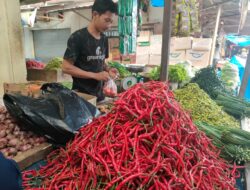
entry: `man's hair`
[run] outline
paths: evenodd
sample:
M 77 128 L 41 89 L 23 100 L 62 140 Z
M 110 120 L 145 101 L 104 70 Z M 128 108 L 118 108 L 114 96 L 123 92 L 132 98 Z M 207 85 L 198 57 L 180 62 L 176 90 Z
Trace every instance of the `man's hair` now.
M 112 13 L 113 13 L 117 14 L 118 10 L 117 9 L 117 4 L 115 3 L 111 0 L 95 0 L 94 4 L 92 8 L 92 12 L 96 11 L 97 13 L 102 14 L 107 13 L 105 12 L 110 11 Z

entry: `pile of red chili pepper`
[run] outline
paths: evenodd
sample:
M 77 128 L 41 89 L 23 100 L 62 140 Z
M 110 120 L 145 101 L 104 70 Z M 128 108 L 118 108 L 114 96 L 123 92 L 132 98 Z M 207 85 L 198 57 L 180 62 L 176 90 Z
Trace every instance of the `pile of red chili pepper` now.
M 92 123 L 81 129 L 72 142 L 68 143 L 65 149 L 57 150 L 48 156 L 48 164 L 37 171 L 28 171 L 23 173 L 24 180 L 23 184 L 26 189 L 41 189 L 56 190 L 63 189 L 67 190 L 102 189 L 107 189 L 125 190 L 134 189 L 157 190 L 165 189 L 170 190 L 220 190 L 230 190 L 235 188 L 236 167 L 230 165 L 224 160 L 219 157 L 220 152 L 203 133 L 198 130 L 188 115 L 175 100 L 173 94 L 169 89 L 167 84 L 160 82 L 150 82 L 142 84 L 138 84 L 122 94 L 116 102 L 111 112 L 105 116 L 95 119 Z M 37 184 L 40 184 L 39 188 L 35 188 Z

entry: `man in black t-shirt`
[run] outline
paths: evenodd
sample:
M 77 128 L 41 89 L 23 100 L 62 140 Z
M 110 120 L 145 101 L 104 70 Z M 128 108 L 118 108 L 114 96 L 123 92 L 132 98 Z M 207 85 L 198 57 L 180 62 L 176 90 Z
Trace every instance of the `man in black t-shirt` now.
M 80 29 L 72 34 L 69 38 L 66 51 L 64 55 L 64 60 L 62 66 L 64 72 L 71 75 L 73 79 L 73 90 L 97 96 L 99 102 L 105 98 L 102 92 L 103 85 L 103 81 L 107 81 L 110 77 L 114 77 L 118 72 L 114 69 L 109 69 L 105 63 L 105 59 L 109 57 L 108 38 L 102 33 L 109 29 L 113 21 L 113 18 L 117 12 L 117 5 L 111 0 L 95 0 L 94 4 L 92 8 L 92 20 L 87 28 Z

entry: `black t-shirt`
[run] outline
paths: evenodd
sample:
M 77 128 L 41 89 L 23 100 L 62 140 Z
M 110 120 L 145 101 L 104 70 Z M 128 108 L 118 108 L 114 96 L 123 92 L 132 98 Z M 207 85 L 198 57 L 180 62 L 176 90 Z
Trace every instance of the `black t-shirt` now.
M 99 39 L 94 38 L 88 31 L 86 27 L 82 29 L 77 31 L 72 34 L 69 38 L 66 51 L 64 55 L 64 59 L 69 60 L 73 62 L 75 66 L 85 71 L 97 73 L 103 71 L 104 67 L 105 58 L 108 58 L 109 54 L 108 47 L 108 41 L 105 35 L 101 33 L 101 38 Z M 85 79 L 73 77 L 73 85 L 72 89 L 85 93 L 97 96 L 98 100 L 99 101 L 105 98 L 102 92 L 103 82 L 92 79 Z

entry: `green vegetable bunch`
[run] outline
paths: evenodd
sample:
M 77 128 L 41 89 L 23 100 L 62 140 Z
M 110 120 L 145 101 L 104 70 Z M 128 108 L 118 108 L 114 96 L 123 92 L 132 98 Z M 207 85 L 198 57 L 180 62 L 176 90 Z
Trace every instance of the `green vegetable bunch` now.
M 188 79 L 188 74 L 186 70 L 183 65 L 182 65 L 176 64 L 178 65 L 171 65 L 169 68 L 169 81 L 172 82 L 182 83 L 184 81 Z
M 149 78 L 152 80 L 155 80 L 156 81 L 160 79 L 160 71 L 161 67 L 159 66 L 154 67 L 152 70 L 151 70 L 149 74 Z
M 121 78 L 124 78 L 131 75 L 131 71 L 130 73 L 126 68 L 126 67 L 121 64 L 117 62 L 110 62 L 108 63 L 111 68 L 116 68 L 117 69 L 119 73 Z
M 57 58 L 53 58 L 52 61 L 51 59 L 47 65 L 46 64 L 45 70 L 55 70 L 60 69 L 62 64 L 63 60 L 62 58 L 56 57 Z
M 191 79 L 191 83 L 197 83 L 201 89 L 205 91 L 212 99 L 216 98 L 218 94 L 217 91 L 222 90 L 223 92 L 224 87 L 221 80 L 218 77 L 216 73 L 214 68 L 210 67 L 208 67 L 200 70 L 196 73 L 195 77 Z

